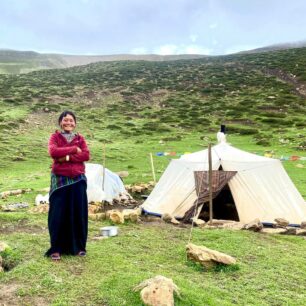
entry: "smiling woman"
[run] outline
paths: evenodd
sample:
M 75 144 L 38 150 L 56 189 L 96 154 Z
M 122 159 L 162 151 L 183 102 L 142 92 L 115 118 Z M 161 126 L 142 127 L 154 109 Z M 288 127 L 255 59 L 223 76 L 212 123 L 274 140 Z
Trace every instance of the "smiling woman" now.
M 86 256 L 86 245 L 88 229 L 88 204 L 86 190 L 87 187 L 84 162 L 89 160 L 89 151 L 85 139 L 79 134 L 74 132 L 76 125 L 76 117 L 72 111 L 64 111 L 59 117 L 58 121 L 62 131 L 57 131 L 51 135 L 49 142 L 49 153 L 53 160 L 51 176 L 50 198 L 49 196 L 50 206 L 48 219 L 51 247 L 45 254 L 53 260 L 60 260 L 61 254 Z

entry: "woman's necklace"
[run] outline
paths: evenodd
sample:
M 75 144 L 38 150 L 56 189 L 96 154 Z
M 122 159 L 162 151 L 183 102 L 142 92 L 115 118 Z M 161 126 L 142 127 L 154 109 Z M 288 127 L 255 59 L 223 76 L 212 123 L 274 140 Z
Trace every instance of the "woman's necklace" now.
M 73 133 L 61 132 L 61 133 L 66 139 L 68 143 L 69 141 L 69 143 L 73 140 L 76 135 L 77 134 Z

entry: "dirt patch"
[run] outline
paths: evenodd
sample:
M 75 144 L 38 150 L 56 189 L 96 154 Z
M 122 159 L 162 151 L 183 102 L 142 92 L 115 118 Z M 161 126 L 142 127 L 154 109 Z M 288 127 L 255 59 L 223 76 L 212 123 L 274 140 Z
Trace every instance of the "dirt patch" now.
M 10 284 L 6 284 L 0 285 L 0 305 L 3 306 L 16 306 L 25 305 L 42 306 L 49 305 L 45 298 L 38 296 L 32 296 L 30 297 L 26 296 L 22 297 L 18 295 L 18 290 L 22 287 L 18 284 L 14 283 L 8 283 Z
M 40 233 L 46 231 L 47 229 L 48 228 L 36 225 L 32 225 L 28 224 L 27 220 L 23 219 L 17 223 L 13 224 L 13 223 L 2 224 L 0 228 L 0 234 L 9 234 L 17 232 L 28 233 Z
M 11 306 L 20 305 L 20 299 L 17 294 L 17 290 L 19 289 L 19 285 L 15 284 L 16 283 L 12 283 L 10 284 L 0 285 L 0 305 L 3 306 L 9 305 Z

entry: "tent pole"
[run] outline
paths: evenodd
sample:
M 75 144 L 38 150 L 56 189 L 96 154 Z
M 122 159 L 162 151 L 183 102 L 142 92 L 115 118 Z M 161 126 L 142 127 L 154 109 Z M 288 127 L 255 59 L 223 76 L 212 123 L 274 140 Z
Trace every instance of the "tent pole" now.
M 209 170 L 209 223 L 212 224 L 213 214 L 213 208 L 212 191 L 212 163 L 211 148 L 211 144 L 208 144 L 208 152 Z
M 104 192 L 105 178 L 105 171 L 106 173 L 105 169 L 106 165 L 105 166 L 106 160 L 106 146 L 104 142 L 103 147 L 103 176 L 102 185 L 102 189 Z
M 153 157 L 152 153 L 150 153 L 150 157 L 151 163 L 152 172 L 154 184 L 156 184 L 156 179 L 154 165 L 153 161 Z

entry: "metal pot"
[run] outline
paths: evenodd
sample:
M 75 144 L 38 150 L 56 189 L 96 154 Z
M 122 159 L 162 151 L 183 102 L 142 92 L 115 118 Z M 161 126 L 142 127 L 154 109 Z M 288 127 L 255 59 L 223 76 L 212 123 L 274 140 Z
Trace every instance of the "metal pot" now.
M 118 227 L 116 226 L 107 226 L 109 227 L 104 227 L 100 229 L 102 237 L 103 236 L 108 237 L 117 236 L 118 234 Z

